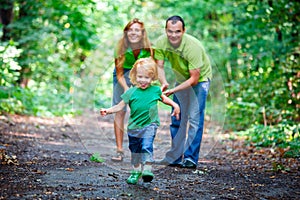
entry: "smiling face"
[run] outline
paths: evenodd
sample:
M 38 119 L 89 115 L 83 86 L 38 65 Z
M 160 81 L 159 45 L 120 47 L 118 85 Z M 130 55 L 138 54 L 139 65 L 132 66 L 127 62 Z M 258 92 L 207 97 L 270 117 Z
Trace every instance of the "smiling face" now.
M 167 22 L 166 30 L 166 34 L 168 38 L 170 44 L 175 48 L 179 47 L 181 43 L 182 37 L 185 31 L 183 28 L 183 25 L 181 21 L 173 21 L 171 20 Z
M 153 80 L 154 81 L 158 79 L 158 76 L 157 67 L 156 63 L 152 57 L 148 57 L 146 58 L 141 58 L 136 61 L 133 67 L 130 72 L 129 76 L 132 83 L 134 85 L 139 88 L 144 89 L 148 88 L 151 84 Z
M 145 89 L 149 87 L 153 79 L 150 73 L 149 73 L 147 69 L 146 69 L 142 66 L 141 66 L 137 68 L 136 73 L 136 80 L 137 84 L 136 86 L 142 89 Z
M 128 40 L 131 44 L 135 44 L 140 42 L 142 40 L 143 36 L 143 32 L 142 25 L 138 23 L 133 23 L 129 28 L 127 32 L 127 36 Z

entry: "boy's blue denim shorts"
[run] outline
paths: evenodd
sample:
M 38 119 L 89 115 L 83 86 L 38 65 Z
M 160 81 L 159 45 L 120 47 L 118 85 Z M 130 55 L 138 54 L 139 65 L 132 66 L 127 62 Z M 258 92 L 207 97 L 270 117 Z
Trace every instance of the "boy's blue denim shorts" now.
M 130 152 L 131 150 L 131 164 L 134 165 L 141 164 L 150 163 L 154 162 L 153 155 L 153 144 L 156 133 L 158 126 L 157 124 L 152 124 L 140 129 L 128 130 L 129 146 Z

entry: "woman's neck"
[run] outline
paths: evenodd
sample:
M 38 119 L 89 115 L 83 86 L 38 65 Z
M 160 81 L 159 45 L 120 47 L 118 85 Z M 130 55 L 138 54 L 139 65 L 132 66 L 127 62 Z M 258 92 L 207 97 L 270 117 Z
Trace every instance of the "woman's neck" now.
M 134 50 L 141 49 L 142 47 L 143 46 L 139 43 L 135 43 L 137 44 L 130 44 L 131 49 Z

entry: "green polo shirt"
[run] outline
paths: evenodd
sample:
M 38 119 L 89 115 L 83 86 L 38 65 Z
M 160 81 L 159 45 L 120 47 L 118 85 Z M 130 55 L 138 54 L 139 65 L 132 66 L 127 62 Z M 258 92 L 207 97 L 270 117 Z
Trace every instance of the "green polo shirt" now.
M 144 58 L 152 56 L 150 55 L 152 54 L 148 51 L 144 49 L 141 49 L 139 54 L 137 58 L 137 59 L 135 57 L 131 48 L 128 48 L 125 53 L 125 58 L 123 66 L 124 69 L 131 69 L 136 61 L 140 58 Z M 118 57 L 117 53 L 117 49 L 115 49 L 114 57 L 116 58 Z
M 189 70 L 196 69 L 200 68 L 200 73 L 199 82 L 207 81 L 207 80 L 212 78 L 212 73 L 211 64 L 208 55 L 207 55 L 203 46 L 199 40 L 192 36 L 186 33 L 185 32 L 182 38 L 182 41 L 179 47 L 175 49 L 171 46 L 166 35 L 159 37 L 156 43 L 155 50 L 155 54 L 154 56 L 156 60 L 163 60 L 167 59 L 171 64 L 174 72 L 176 76 L 176 81 L 181 83 L 188 79 L 190 76 Z

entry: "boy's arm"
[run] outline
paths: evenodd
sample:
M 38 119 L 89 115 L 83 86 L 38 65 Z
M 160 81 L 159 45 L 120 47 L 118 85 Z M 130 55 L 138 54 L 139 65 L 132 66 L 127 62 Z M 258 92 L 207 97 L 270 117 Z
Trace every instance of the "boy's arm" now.
M 171 106 L 174 108 L 172 115 L 173 116 L 175 116 L 178 121 L 179 119 L 180 109 L 179 105 L 172 100 L 168 97 L 166 95 L 162 94 L 161 96 L 162 100 L 163 103 Z
M 115 113 L 122 110 L 125 106 L 126 105 L 124 101 L 123 100 L 118 104 L 116 105 L 106 109 L 107 108 L 101 108 L 100 110 L 100 114 L 101 116 L 105 116 L 109 114 Z

